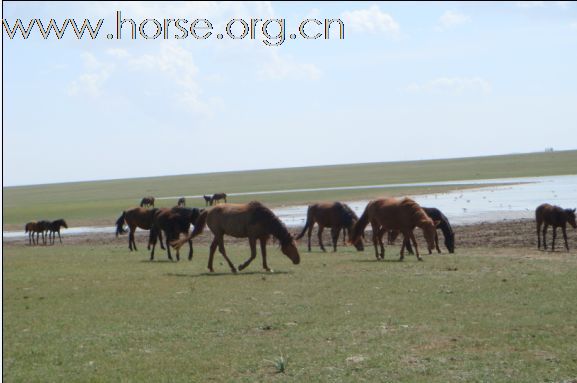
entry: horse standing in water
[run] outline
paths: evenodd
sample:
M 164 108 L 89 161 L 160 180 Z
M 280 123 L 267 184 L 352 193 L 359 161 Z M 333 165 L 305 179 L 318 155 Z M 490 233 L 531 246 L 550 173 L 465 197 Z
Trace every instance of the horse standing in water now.
M 227 203 L 227 197 L 226 193 L 216 193 L 211 197 L 211 201 L 210 203 L 211 205 L 215 205 L 218 201 L 224 201 L 224 203 Z
M 152 226 L 154 215 L 157 209 L 148 209 L 140 207 L 124 211 L 120 217 L 116 220 L 116 238 L 120 234 L 124 234 L 126 231 L 123 226 L 125 222 L 129 228 L 129 247 L 130 251 L 134 250 L 137 251 L 134 233 L 137 227 L 146 230 L 150 230 Z M 165 249 L 162 239 L 162 235 L 159 231 L 158 235 L 160 240 L 160 245 L 162 249 Z M 150 249 L 150 241 L 148 244 L 148 249 Z
M 153 224 L 150 231 L 149 242 L 152 246 L 150 260 L 154 260 L 154 253 L 157 236 L 164 230 L 167 245 L 166 248 L 169 261 L 173 261 L 170 251 L 170 243 L 179 239 L 180 233 L 189 234 L 190 224 L 194 225 L 199 216 L 201 211 L 197 208 L 185 208 L 175 207 L 171 209 L 158 209 L 154 215 L 153 220 Z M 193 253 L 192 240 L 189 240 L 189 254 L 188 259 L 192 260 Z M 177 262 L 179 260 L 179 251 L 177 248 L 176 255 Z
M 229 235 L 238 238 L 248 238 L 251 251 L 251 257 L 238 267 L 239 271 L 245 268 L 256 258 L 256 241 L 260 241 L 263 268 L 267 271 L 273 271 L 267 266 L 266 255 L 266 242 L 271 235 L 278 239 L 281 246 L 281 250 L 295 265 L 300 263 L 300 256 L 293 238 L 282 221 L 269 209 L 259 202 L 254 201 L 247 204 L 222 204 L 202 212 L 197 221 L 194 230 L 189 236 L 174 243 L 177 249 L 190 239 L 202 233 L 204 227 L 208 226 L 214 236 L 210 249 L 208 268 L 210 272 L 214 272 L 213 265 L 214 252 L 218 249 L 225 259 L 233 273 L 237 271 L 227 255 L 224 246 L 224 235 Z
M 52 244 L 54 244 L 55 240 L 55 236 L 57 232 L 58 234 L 60 242 L 61 243 L 62 243 L 60 231 L 61 227 L 68 228 L 66 221 L 63 219 L 57 219 L 59 220 L 52 221 L 50 224 L 49 228 L 50 232 L 49 237 L 51 245 Z
M 177 207 L 184 207 L 186 206 L 186 202 L 185 197 L 182 197 L 178 199 L 177 203 Z
M 147 197 L 142 198 L 140 205 L 140 207 L 150 207 L 154 208 L 155 198 L 151 196 Z
M 405 198 L 400 201 L 394 198 L 384 198 L 370 201 L 367 205 L 362 215 L 353 227 L 350 240 L 353 243 L 360 238 L 363 233 L 366 226 L 370 223 L 373 229 L 373 243 L 377 260 L 384 259 L 384 247 L 379 255 L 377 246 L 379 241 L 380 229 L 384 232 L 391 230 L 397 230 L 401 232 L 405 238 L 409 239 L 413 242 L 418 260 L 422 260 L 418 251 L 418 246 L 413 231 L 415 227 L 420 227 L 423 231 L 428 247 L 429 252 L 433 249 L 437 223 L 432 220 L 416 202 L 409 198 Z M 404 260 L 404 247 L 401 247 L 400 260 Z
M 307 219 L 304 227 L 302 231 L 295 239 L 300 240 L 308 230 L 308 251 L 311 252 L 311 233 L 316 222 L 319 226 L 318 233 L 319 244 L 322 251 L 326 251 L 322 242 L 322 234 L 325 227 L 331 228 L 331 234 L 334 252 L 336 252 L 338 239 L 342 228 L 344 237 L 347 231 L 350 237 L 351 229 L 358 218 L 352 209 L 346 204 L 337 202 L 331 203 L 321 203 L 310 205 L 307 211 Z M 364 249 L 362 238 L 360 238 L 353 244 L 358 251 L 363 251 Z
M 435 208 L 421 207 L 429 217 L 435 221 L 439 221 L 437 228 L 443 232 L 445 245 L 451 255 L 455 250 L 455 237 L 454 232 L 450 224 L 448 219 L 439 209 Z M 388 231 L 388 244 L 392 245 L 400 232 L 398 231 Z M 412 248 L 410 242 L 405 239 L 403 244 L 409 252 L 411 254 L 413 254 Z M 441 253 L 438 242 L 438 235 L 436 232 L 435 237 L 435 247 L 438 253 Z M 379 242 L 382 252 L 384 252 L 383 247 L 382 238 L 385 231 L 381 231 L 379 238 Z
M 546 233 L 549 225 L 553 226 L 553 234 L 551 250 L 554 252 L 557 227 L 561 227 L 566 249 L 569 252 L 568 240 L 567 242 L 566 226 L 568 222 L 573 228 L 577 228 L 575 209 L 564 209 L 558 206 L 554 206 L 546 203 L 537 207 L 535 212 L 537 228 L 538 246 L 539 250 L 541 247 L 541 240 L 540 236 L 541 226 L 544 225 L 542 230 L 543 242 L 543 249 L 547 251 L 546 238 Z

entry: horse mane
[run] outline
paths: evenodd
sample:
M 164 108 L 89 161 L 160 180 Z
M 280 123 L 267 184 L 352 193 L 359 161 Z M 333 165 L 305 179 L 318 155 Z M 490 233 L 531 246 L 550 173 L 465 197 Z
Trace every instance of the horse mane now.
M 261 221 L 270 229 L 272 235 L 278 239 L 282 246 L 289 244 L 293 239 L 285 224 L 268 208 L 258 201 L 252 201 L 248 203 L 248 209 L 252 211 L 250 222 L 253 223 Z
M 354 211 L 346 204 L 340 202 L 336 202 L 335 205 L 339 207 L 340 207 L 341 216 L 344 224 L 346 227 L 350 227 L 355 221 L 358 221 L 358 217 Z

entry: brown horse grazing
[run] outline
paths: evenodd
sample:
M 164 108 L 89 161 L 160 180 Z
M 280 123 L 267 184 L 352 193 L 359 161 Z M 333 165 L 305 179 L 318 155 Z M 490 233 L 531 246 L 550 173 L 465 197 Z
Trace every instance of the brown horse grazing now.
M 239 238 L 248 238 L 251 251 L 251 257 L 238 267 L 240 271 L 245 268 L 256 258 L 256 241 L 260 240 L 263 267 L 266 271 L 270 271 L 266 259 L 266 242 L 271 235 L 279 239 L 281 250 L 295 265 L 300 263 L 300 256 L 293 238 L 282 221 L 269 209 L 259 202 L 254 201 L 247 204 L 223 204 L 204 211 L 200 214 L 193 231 L 189 236 L 174 243 L 177 249 L 190 239 L 200 234 L 207 224 L 214 235 L 210 248 L 208 267 L 209 271 L 213 273 L 213 258 L 217 247 L 227 262 L 232 272 L 236 274 L 236 269 L 226 254 L 224 246 L 224 234 Z
M 188 235 L 191 223 L 194 225 L 199 216 L 201 211 L 197 208 L 185 208 L 175 207 L 171 209 L 158 209 L 154 215 L 153 220 L 153 224 L 150 233 L 149 241 L 152 245 L 150 260 L 154 260 L 154 253 L 157 237 L 160 232 L 164 230 L 167 245 L 166 247 L 168 259 L 172 261 L 169 244 L 173 241 L 178 240 L 181 233 Z M 188 259 L 192 260 L 193 253 L 192 240 L 189 240 L 189 254 Z M 179 249 L 176 250 L 176 260 L 179 261 Z
M 326 251 L 322 242 L 322 234 L 325 227 L 331 228 L 331 234 L 334 252 L 336 252 L 338 239 L 342 228 L 344 236 L 347 231 L 350 239 L 350 231 L 355 222 L 358 221 L 358 217 L 348 205 L 338 202 L 331 203 L 318 203 L 309 206 L 307 212 L 307 219 L 304 227 L 302 231 L 295 239 L 300 240 L 308 230 L 308 251 L 311 252 L 311 233 L 316 222 L 319 226 L 318 233 L 319 244 L 322 251 Z M 358 251 L 363 251 L 364 249 L 362 237 L 353 244 Z
M 434 240 L 437 222 L 434 222 L 414 200 L 407 198 L 400 200 L 393 198 L 386 198 L 370 201 L 367 205 L 365 210 L 360 218 L 353 227 L 349 242 L 356 242 L 362 235 L 366 226 L 370 223 L 373 229 L 373 243 L 377 260 L 384 259 L 384 247 L 380 255 L 377 247 L 379 240 L 380 231 L 399 230 L 405 237 L 411 240 L 415 248 L 417 258 L 421 260 L 413 231 L 415 227 L 420 227 L 423 231 L 430 252 L 434 246 Z M 400 260 L 404 260 L 404 247 L 401 247 Z
M 212 196 L 208 195 L 203 195 L 203 199 L 205 200 L 205 206 L 213 205 L 212 204 Z
M 61 227 L 68 228 L 66 221 L 63 219 L 57 219 L 59 220 L 52 221 L 50 224 L 49 228 L 50 232 L 49 235 L 50 243 L 54 245 L 55 239 L 55 234 L 58 233 L 60 243 L 62 243 L 60 232 Z
M 426 214 L 435 221 L 439 221 L 437 228 L 443 232 L 445 245 L 449 252 L 450 253 L 454 253 L 455 249 L 455 235 L 447 217 L 437 208 L 422 207 Z M 400 232 L 398 231 L 388 231 L 388 244 L 392 245 Z M 410 242 L 405 239 L 403 244 L 411 255 L 413 253 Z M 438 253 L 442 253 L 439 247 L 438 235 L 436 232 L 435 237 L 435 247 Z M 383 249 L 382 238 L 384 232 L 380 234 L 379 242 L 382 250 Z
M 142 198 L 140 205 L 140 207 L 150 207 L 154 208 L 155 198 L 151 196 L 147 197 Z
M 553 226 L 553 236 L 551 250 L 554 251 L 555 247 L 556 231 L 559 225 L 562 229 L 566 250 L 569 251 L 568 240 L 567 242 L 566 226 L 568 222 L 573 228 L 577 228 L 575 209 L 564 209 L 558 206 L 554 206 L 546 203 L 537 207 L 535 212 L 537 228 L 538 246 L 539 250 L 541 246 L 540 230 L 544 223 L 542 234 L 543 240 L 543 249 L 547 250 L 546 239 L 546 233 L 549 225 Z
M 25 226 L 25 233 L 28 233 L 29 241 L 29 245 L 37 244 L 36 243 L 34 239 L 34 230 L 36 223 L 37 222 L 27 222 Z
M 186 202 L 184 197 L 182 197 L 178 199 L 177 203 L 177 207 L 184 207 L 186 206 Z
M 224 203 L 227 203 L 227 197 L 226 193 L 215 193 L 211 198 L 210 204 L 213 205 L 214 205 L 219 201 L 224 200 Z
M 123 226 L 125 222 L 129 227 L 129 250 L 137 250 L 134 237 L 134 233 L 137 227 L 146 230 L 150 230 L 152 226 L 154 215 L 157 209 L 147 209 L 139 207 L 124 211 L 120 217 L 116 220 L 116 238 L 120 234 L 124 234 L 126 231 Z M 160 240 L 161 249 L 165 249 L 162 239 L 162 235 L 159 231 L 158 235 Z M 148 244 L 148 249 L 150 249 L 150 241 Z

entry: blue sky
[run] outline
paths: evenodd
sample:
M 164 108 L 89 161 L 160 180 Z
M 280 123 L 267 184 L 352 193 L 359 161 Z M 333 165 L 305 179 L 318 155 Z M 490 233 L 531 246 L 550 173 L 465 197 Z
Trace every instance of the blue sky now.
M 26 41 L 18 35 L 11 41 L 3 29 L 3 168 L 4 186 L 238 170 L 366 162 L 411 160 L 540 151 L 552 146 L 556 150 L 577 149 L 577 2 L 445 3 L 203 3 L 7 3 L 3 4 L 4 19 L 12 26 L 18 17 L 26 24 L 35 17 L 47 24 L 52 17 L 60 24 L 67 18 L 104 22 L 98 39 L 76 39 L 70 27 L 62 39 L 42 39 L 37 28 Z M 138 23 L 146 19 L 209 19 L 214 26 L 214 33 L 222 32 L 230 19 L 286 19 L 286 34 L 298 32 L 298 23 L 308 18 L 340 18 L 345 24 L 345 39 L 288 39 L 278 47 L 265 46 L 259 30 L 255 40 L 215 39 L 107 39 L 105 34 L 115 32 L 116 11 Z

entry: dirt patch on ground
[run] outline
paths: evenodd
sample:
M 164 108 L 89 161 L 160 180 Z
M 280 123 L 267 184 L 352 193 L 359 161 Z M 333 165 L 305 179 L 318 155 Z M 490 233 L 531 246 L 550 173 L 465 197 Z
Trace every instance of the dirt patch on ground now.
M 516 220 L 514 221 L 504 221 L 496 223 L 481 223 L 472 225 L 454 226 L 457 248 L 525 248 L 536 249 L 537 242 L 535 222 L 531 220 Z M 128 246 L 128 238 L 127 234 L 116 237 L 114 233 L 103 233 L 68 236 L 63 230 L 63 239 L 64 245 L 100 245 L 116 243 L 120 246 Z M 212 239 L 211 231 L 205 230 L 200 236 L 194 239 L 194 244 L 209 245 Z M 577 234 L 575 229 L 568 227 L 567 232 L 570 249 L 577 250 Z M 139 248 L 145 248 L 148 237 L 148 232 L 136 232 L 136 240 Z M 3 240 L 3 246 L 20 246 L 28 244 L 28 239 L 21 238 L 13 240 Z M 564 246 L 561 229 L 557 229 L 556 250 L 562 250 Z M 226 244 L 248 244 L 246 239 L 241 239 L 226 237 Z M 323 241 L 326 246 L 331 244 L 329 231 L 325 230 Z M 318 242 L 315 229 L 313 233 L 312 242 L 313 247 L 318 247 Z M 417 236 L 421 246 L 426 246 L 419 229 Z M 303 228 L 291 228 L 290 231 L 296 236 Z M 552 239 L 552 229 L 550 228 L 548 234 L 547 239 L 549 246 Z M 371 235 L 368 231 L 366 238 L 369 247 Z M 306 236 L 300 242 L 301 246 L 306 246 Z M 440 242 L 443 243 L 443 236 L 439 231 Z M 342 246 L 342 239 L 339 239 L 339 246 Z M 442 244 L 441 249 L 445 251 Z

